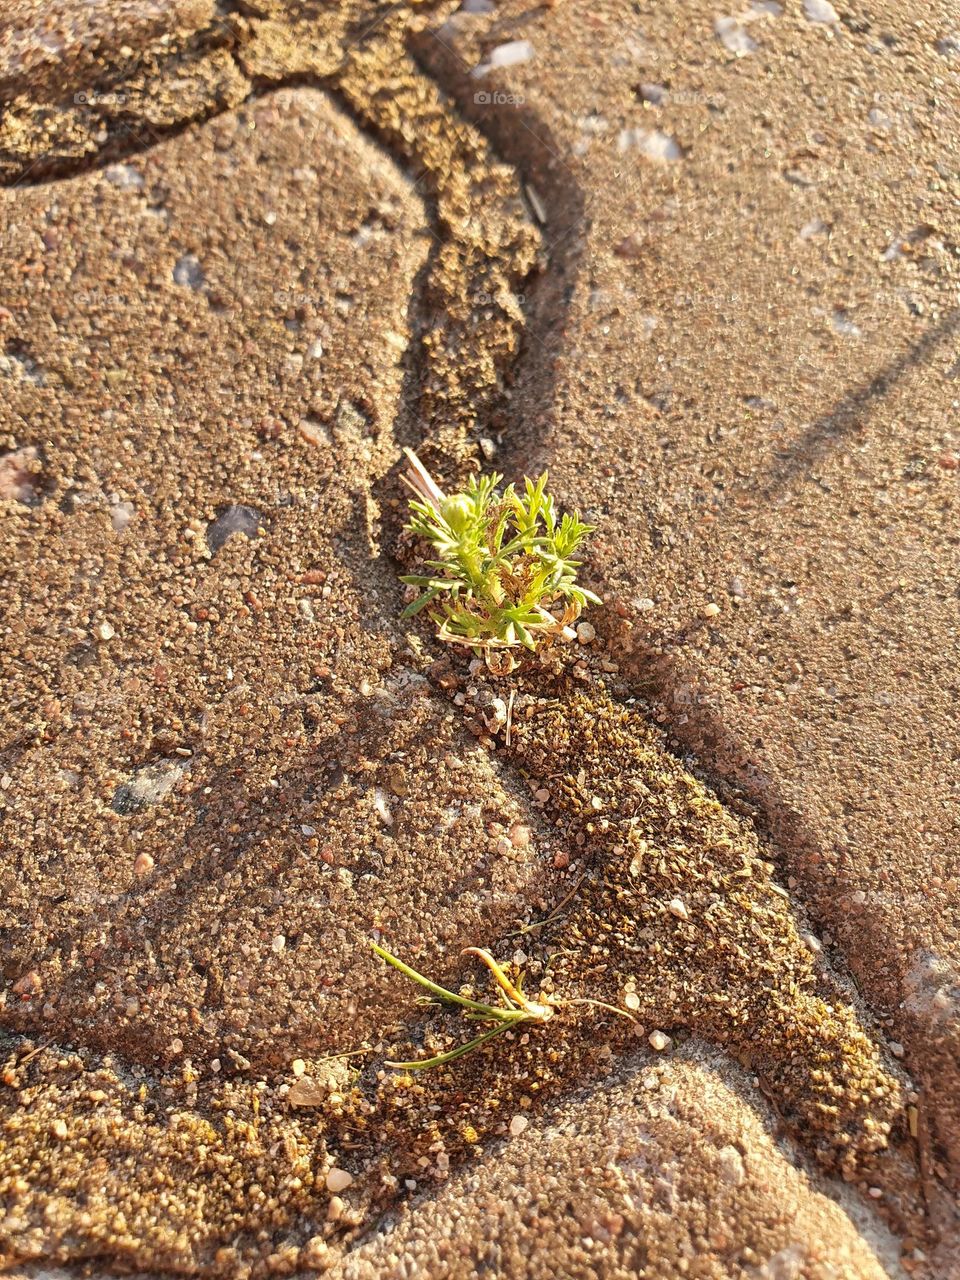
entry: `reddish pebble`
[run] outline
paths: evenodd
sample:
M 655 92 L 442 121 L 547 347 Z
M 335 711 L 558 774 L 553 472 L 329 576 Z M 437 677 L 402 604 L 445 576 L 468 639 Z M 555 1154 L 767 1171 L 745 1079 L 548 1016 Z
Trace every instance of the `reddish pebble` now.
M 133 867 L 133 871 L 136 876 L 141 877 L 147 875 L 154 867 L 155 863 L 154 859 L 149 853 L 141 852 L 135 859 Z
M 14 993 L 28 998 L 39 993 L 42 989 L 42 981 L 38 973 L 34 970 L 29 972 L 22 977 L 14 984 L 13 989 Z
M 960 465 L 960 455 L 950 452 L 945 452 L 939 456 L 938 462 L 941 467 L 948 470 L 956 470 Z
M 521 849 L 528 847 L 531 837 L 529 827 L 520 823 L 515 823 L 510 827 L 509 834 L 509 838 L 514 848 Z
M 568 852 L 564 851 L 560 851 L 554 855 L 553 862 L 554 867 L 562 869 L 568 867 L 570 862 L 570 857 Z

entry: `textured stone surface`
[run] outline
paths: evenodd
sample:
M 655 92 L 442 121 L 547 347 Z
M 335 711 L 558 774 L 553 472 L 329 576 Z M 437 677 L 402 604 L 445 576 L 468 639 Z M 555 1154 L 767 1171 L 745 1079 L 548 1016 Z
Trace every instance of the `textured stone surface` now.
M 19 1200 L 2 1230 L 9 1259 L 112 1257 L 120 1264 L 230 1274 L 328 1267 L 346 1274 L 664 1275 L 870 1276 L 951 1272 L 958 1128 L 955 663 L 957 281 L 956 86 L 946 8 L 832 17 L 825 6 L 755 6 L 733 18 L 681 3 L 625 19 L 620 6 L 396 11 L 358 4 L 290 12 L 278 2 L 253 15 L 211 13 L 205 5 L 19 7 L 4 33 L 0 165 L 7 180 L 0 459 L 7 552 L 2 799 L 12 834 L 4 891 L 4 1027 L 21 1035 L 5 1077 L 6 1175 Z M 455 957 L 465 942 L 487 943 L 547 985 L 553 947 L 571 945 L 556 987 L 621 999 L 622 960 L 606 949 L 603 887 L 539 934 L 591 864 L 575 842 L 579 808 L 536 801 L 504 753 L 472 738 L 426 678 L 425 635 L 405 636 L 394 572 L 399 444 L 424 442 L 448 483 L 461 473 L 476 434 L 502 470 L 533 473 L 547 463 L 560 496 L 600 523 L 587 572 L 605 598 L 590 659 L 619 665 L 617 697 L 633 696 L 726 802 L 725 813 L 651 740 L 641 779 L 661 778 L 645 837 L 680 861 L 722 826 L 751 871 L 743 912 L 779 893 L 757 950 L 839 1002 L 853 1099 L 905 1088 L 891 1152 L 864 1160 L 853 1133 L 845 1194 L 775 1141 L 758 1082 L 796 1125 L 795 1103 L 831 1081 L 811 1017 L 721 1030 L 680 987 L 740 930 L 735 913 L 704 952 L 640 988 L 643 1017 L 677 1011 L 659 1054 L 617 1020 L 564 1015 L 523 1043 L 421 1085 L 376 1075 L 379 1059 L 450 1034 L 450 1019 L 420 1023 L 405 989 L 363 950 L 372 930 L 439 978 L 478 981 Z M 759 1071 L 755 1080 L 683 1051 L 690 1031 L 730 1045 Z M 691 945 L 698 926 L 646 902 L 636 918 Z M 630 748 L 595 785 L 615 791 Z M 256 513 L 221 541 L 225 511 Z M 378 1220 L 382 1233 L 356 1248 L 351 1234 Z M 759 971 L 738 960 L 731 989 Z

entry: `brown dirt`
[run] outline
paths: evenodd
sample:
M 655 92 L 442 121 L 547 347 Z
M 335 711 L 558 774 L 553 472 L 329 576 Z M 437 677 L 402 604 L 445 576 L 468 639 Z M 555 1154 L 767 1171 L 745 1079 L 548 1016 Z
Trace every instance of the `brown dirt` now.
M 755 18 L 764 42 L 774 42 L 781 80 L 756 55 L 735 61 L 682 5 L 625 34 L 614 8 L 475 16 L 358 6 L 201 21 L 181 6 L 142 36 L 132 76 L 109 46 L 97 52 L 92 106 L 62 94 L 88 71 L 18 80 L 0 124 L 10 233 L 4 369 L 8 382 L 6 681 L 2 793 L 9 821 L 2 1015 L 9 1037 L 0 1186 L 12 1198 L 2 1237 L 8 1258 L 82 1259 L 241 1276 L 302 1268 L 473 1274 L 496 1223 L 516 1247 L 487 1262 L 510 1274 L 895 1275 L 899 1265 L 865 1205 L 875 1202 L 900 1238 L 903 1267 L 940 1275 L 951 1265 L 949 1184 L 956 1094 L 950 867 L 890 843 L 852 846 L 836 865 L 820 851 L 871 759 L 914 786 L 908 716 L 884 728 L 897 750 L 882 758 L 843 699 L 823 737 L 805 673 L 842 687 L 836 591 L 850 595 L 861 536 L 876 539 L 880 510 L 828 477 L 836 433 L 888 412 L 888 395 L 912 396 L 911 369 L 953 334 L 948 188 L 933 183 L 927 222 L 896 251 L 922 271 L 919 310 L 935 315 L 893 366 L 775 454 L 763 485 L 769 402 L 747 385 L 723 330 L 755 334 L 750 387 L 790 386 L 793 293 L 774 314 L 763 290 L 797 278 L 795 246 L 835 242 L 836 209 L 847 187 L 875 230 L 897 156 L 814 126 L 791 97 L 809 60 L 817 115 L 850 113 L 850 83 L 944 70 L 934 21 L 900 32 L 915 58 L 908 74 L 864 62 L 872 33 L 799 15 Z M 601 520 L 589 571 L 609 601 L 597 617 L 607 648 L 585 651 L 568 674 L 527 672 L 512 677 L 519 696 L 511 745 L 492 740 L 471 710 L 485 682 L 437 661 L 426 630 L 408 636 L 396 621 L 401 600 L 390 553 L 411 556 L 398 536 L 398 444 L 425 441 L 425 453 L 450 484 L 475 457 L 481 434 L 513 470 L 550 463 L 561 492 Z M 756 1118 L 765 1115 L 747 1076 L 712 1094 L 726 1125 L 747 1135 L 717 1166 L 748 1187 L 722 1222 L 713 1204 L 701 1057 L 680 1060 L 661 1124 L 639 1132 L 662 1168 L 616 1159 L 637 1219 L 618 1206 L 618 1182 L 592 1174 L 572 1225 L 543 1200 L 556 1251 L 523 1263 L 528 1216 L 489 1195 L 524 1175 L 544 1198 L 603 1148 L 610 1115 L 634 1132 L 629 1100 L 650 1069 L 625 1020 L 563 1001 L 628 997 L 645 1031 L 691 1032 L 731 1051 L 821 1171 L 798 1180 Z M 372 933 L 435 977 L 465 978 L 459 947 L 491 945 L 561 1004 L 548 1025 L 431 1075 L 399 1077 L 381 1065 L 412 1046 L 449 1047 L 457 1021 L 439 1012 L 423 1022 L 397 974 L 385 973 L 364 945 Z M 941 575 L 918 598 L 930 612 L 943 574 L 952 472 L 942 423 L 944 374 L 928 396 L 936 486 L 911 469 L 912 529 Z M 505 39 L 533 39 L 535 61 L 481 82 L 514 99 L 491 110 L 466 72 Z M 804 260 L 808 297 L 829 299 L 839 278 L 866 281 L 872 235 L 853 236 L 845 266 Z M 548 1159 L 539 1148 L 621 1056 L 618 1090 L 587 1105 L 582 1140 Z M 799 802 L 776 742 L 806 733 L 813 812 Z M 863 341 L 848 282 L 829 341 L 832 382 L 842 382 L 840 339 Z M 641 128 L 682 134 L 683 158 L 657 167 L 636 157 Z M 356 1244 L 396 1198 L 439 1185 L 376 1242 Z M 799 1217 L 829 1237 L 815 1250 L 789 1232 L 777 1198 L 800 1197 Z M 797 538 L 817 579 L 812 622 L 801 627 Z M 904 1041 L 917 1092 L 883 1045 L 870 1005 Z M 834 1168 L 866 1193 L 861 1210 L 824 1202 Z M 907 924 L 897 887 L 927 875 L 934 894 Z M 672 49 L 676 69 L 665 104 L 639 82 Z M 921 174 L 943 163 L 912 113 L 909 140 Z M 674 1231 L 657 1216 L 659 1184 L 686 1186 Z M 719 618 L 691 616 L 736 572 Z M 339 1165 L 355 1179 L 333 1207 L 326 1174 Z M 878 609 L 851 613 L 865 650 Z M 774 745 L 757 732 L 742 746 L 744 704 Z M 459 1240 L 433 1259 L 427 1236 Z M 840 492 L 848 528 L 821 494 Z M 789 440 L 800 396 L 776 430 Z

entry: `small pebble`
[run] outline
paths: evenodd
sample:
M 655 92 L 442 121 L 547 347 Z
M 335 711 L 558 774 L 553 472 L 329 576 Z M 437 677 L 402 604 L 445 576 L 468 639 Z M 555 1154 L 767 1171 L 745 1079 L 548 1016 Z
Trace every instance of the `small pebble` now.
M 637 128 L 627 128 L 622 130 L 618 138 L 618 149 L 623 152 L 636 148 L 645 158 L 654 163 L 673 163 L 683 159 L 683 150 L 674 138 L 658 130 L 649 131 Z
M 804 12 L 809 21 L 816 23 L 830 24 L 839 22 L 839 15 L 829 0 L 804 0 Z
M 35 505 L 38 498 L 37 477 L 32 468 L 39 456 L 36 446 L 26 446 L 0 456 L 0 500 L 10 500 L 17 501 L 25 505 Z
M 256 538 L 259 534 L 261 519 L 260 513 L 254 508 L 241 504 L 232 504 L 224 509 L 215 519 L 210 522 L 207 529 L 206 538 L 209 549 L 212 554 L 220 550 L 231 537 L 237 534 L 242 534 L 251 539 Z
M 660 1030 L 655 1030 L 648 1036 L 648 1042 L 655 1051 L 661 1052 L 669 1048 L 672 1043 L 672 1038 Z
M 328 1093 L 324 1086 L 305 1074 L 296 1078 L 286 1094 L 287 1100 L 292 1106 L 307 1108 L 325 1106 L 329 1099 Z
M 96 634 L 99 639 L 107 642 L 115 636 L 115 630 L 109 622 L 103 622 L 96 628 Z
M 673 898 L 667 904 L 667 908 L 670 913 L 679 918 L 685 920 L 689 920 L 689 913 L 683 901 L 679 898 Z
M 378 816 L 385 826 L 392 827 L 394 821 L 393 814 L 389 806 L 385 792 L 380 788 L 375 789 L 374 808 Z
M 183 256 L 178 260 L 173 269 L 173 279 L 176 284 L 194 289 L 198 289 L 203 285 L 205 277 L 199 262 L 195 255 L 188 254 Z
M 135 508 L 131 502 L 118 502 L 110 508 L 110 515 L 112 526 L 115 532 L 120 533 L 124 531 L 130 523 L 135 513 Z
M 576 626 L 576 631 L 578 642 L 583 645 L 588 645 L 596 638 L 596 632 L 594 626 L 588 622 L 582 622 Z
M 304 1060 L 300 1058 L 292 1060 L 291 1067 L 294 1076 L 301 1077 L 304 1075 L 306 1068 L 306 1064 Z
M 729 1145 L 722 1148 L 717 1152 L 720 1166 L 720 1174 L 724 1181 L 734 1186 L 741 1186 L 745 1182 L 747 1173 L 743 1158 L 739 1150 L 735 1147 Z
M 142 766 L 126 781 L 118 785 L 111 802 L 113 809 L 126 817 L 159 802 L 168 794 L 183 775 L 184 769 L 189 767 L 180 759 L 172 760 L 168 759 Z
M 155 860 L 148 852 L 142 852 L 137 855 L 133 865 L 133 873 L 138 877 L 142 877 L 150 873 L 153 869 L 155 865 Z
M 720 614 L 720 606 L 715 603 L 709 603 L 702 608 L 702 615 L 706 618 L 713 618 Z
M 526 1116 L 518 1114 L 512 1117 L 509 1127 L 510 1136 L 516 1137 L 522 1134 L 528 1126 L 529 1122 Z
M 106 166 L 103 170 L 103 178 L 122 189 L 128 190 L 141 189 L 144 185 L 144 177 L 134 166 L 120 163 L 116 163 Z
M 652 611 L 655 607 L 655 601 L 650 598 L 640 597 L 634 601 L 634 606 L 637 611 L 641 613 Z
M 624 1004 L 627 1009 L 631 1011 L 637 1011 L 640 1006 L 640 1000 L 636 992 L 628 992 L 624 998 Z
M 51 1123 L 50 1129 L 54 1137 L 61 1140 L 65 1139 L 68 1135 L 68 1129 L 66 1124 L 63 1120 L 58 1118 Z
M 529 40 L 516 40 L 499 45 L 492 49 L 486 61 L 487 68 L 500 68 L 514 66 L 530 60 L 534 57 L 534 48 Z
M 734 17 L 724 16 L 716 19 L 714 25 L 715 33 L 727 50 L 738 55 L 753 53 L 758 47 L 757 42 L 752 38 L 743 24 Z
M 338 1194 L 348 1188 L 353 1183 L 353 1176 L 347 1171 L 341 1168 L 333 1167 L 328 1172 L 326 1176 L 325 1183 L 328 1190 L 334 1194 Z
M 531 838 L 530 828 L 525 825 L 520 823 L 513 823 L 509 830 L 509 837 L 512 847 L 518 849 L 528 848 Z
M 333 442 L 331 433 L 325 425 L 312 417 L 308 416 L 301 419 L 298 426 L 298 432 L 302 439 L 312 446 L 319 447 L 331 446 Z
M 338 1195 L 332 1195 L 328 1205 L 327 1217 L 328 1221 L 335 1222 L 340 1220 L 343 1216 L 346 1206 L 344 1200 Z
M 32 970 L 19 979 L 13 986 L 13 994 L 28 996 L 32 996 L 39 993 L 42 989 L 42 981 L 37 971 Z
M 668 96 L 666 88 L 662 85 L 649 82 L 642 82 L 639 86 L 639 95 L 643 101 L 653 106 L 661 106 L 665 104 Z
M 314 1236 L 308 1240 L 301 1254 L 301 1260 L 304 1266 L 314 1270 L 322 1271 L 328 1269 L 329 1259 L 329 1247 L 326 1241 L 320 1236 Z

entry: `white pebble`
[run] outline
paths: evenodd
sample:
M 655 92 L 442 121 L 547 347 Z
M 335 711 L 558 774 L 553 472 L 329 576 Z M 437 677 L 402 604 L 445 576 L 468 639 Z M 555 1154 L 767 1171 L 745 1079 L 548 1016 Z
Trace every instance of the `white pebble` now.
M 683 150 L 674 138 L 658 130 L 645 130 L 637 128 L 629 128 L 621 131 L 618 138 L 618 149 L 622 153 L 635 147 L 649 160 L 654 163 L 672 163 L 683 159 Z
M 144 185 L 144 176 L 132 165 L 118 163 L 106 166 L 103 171 L 103 175 L 107 181 L 123 189 L 141 189 Z
M 809 21 L 817 23 L 836 23 L 840 20 L 837 12 L 828 0 L 804 0 L 804 12 Z
M 529 1122 L 526 1116 L 518 1114 L 512 1117 L 509 1127 L 510 1136 L 516 1137 L 522 1134 L 528 1126 Z
M 822 235 L 830 230 L 828 224 L 819 217 L 816 217 L 805 223 L 801 229 L 799 234 L 801 239 L 806 240 Z
M 685 920 L 689 920 L 689 913 L 683 901 L 679 898 L 673 898 L 667 904 L 667 908 L 670 913 L 681 919 Z
M 126 529 L 135 514 L 135 509 L 132 503 L 126 502 L 118 502 L 110 508 L 110 514 L 112 526 L 115 532 L 119 533 Z
M 517 40 L 505 43 L 495 47 L 488 56 L 487 65 L 492 68 L 508 67 L 526 62 L 532 59 L 534 55 L 534 48 L 529 40 Z
M 709 619 L 718 616 L 720 612 L 720 607 L 718 604 L 711 602 L 704 606 L 702 610 L 702 614 L 704 617 Z
M 720 1166 L 720 1174 L 724 1181 L 734 1186 L 742 1186 L 746 1179 L 747 1173 L 743 1158 L 739 1150 L 731 1145 L 726 1145 L 717 1152 Z
M 378 816 L 386 827 L 392 827 L 394 820 L 392 812 L 387 801 L 385 792 L 380 788 L 376 788 L 374 800 L 374 808 Z
M 347 1171 L 337 1167 L 333 1167 L 328 1171 L 325 1181 L 327 1189 L 334 1194 L 338 1194 L 348 1188 L 353 1183 L 353 1176 Z
M 714 25 L 715 33 L 727 50 L 738 55 L 752 53 L 758 48 L 757 42 L 752 38 L 742 23 L 735 18 L 726 16 L 716 18 Z
M 661 1052 L 669 1048 L 672 1043 L 672 1038 L 660 1030 L 655 1030 L 649 1034 L 648 1040 L 652 1048 L 657 1052 Z
M 115 630 L 109 622 L 102 622 L 97 629 L 97 636 L 104 641 L 108 641 L 116 635 Z

